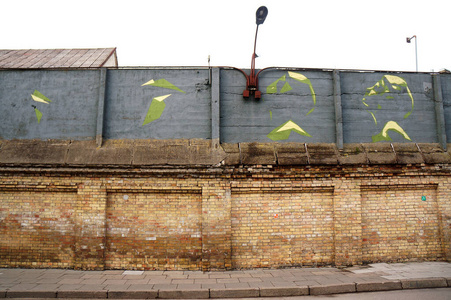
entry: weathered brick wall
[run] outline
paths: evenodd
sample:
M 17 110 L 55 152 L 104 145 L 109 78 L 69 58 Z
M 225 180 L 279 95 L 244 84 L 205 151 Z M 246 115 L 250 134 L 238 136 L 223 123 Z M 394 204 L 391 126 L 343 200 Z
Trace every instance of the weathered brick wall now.
M 232 239 L 233 267 L 238 268 L 269 267 L 313 265 L 325 265 L 333 263 L 333 194 L 331 188 L 320 191 L 311 188 L 303 189 L 298 188 L 281 190 L 281 186 L 276 188 L 272 182 L 268 184 L 272 190 L 263 193 L 259 183 L 247 185 L 232 190 Z M 292 184 L 286 183 L 281 185 L 287 186 Z
M 75 248 L 75 237 L 74 233 L 75 225 L 73 217 L 77 200 L 76 193 L 64 191 L 36 189 L 21 190 L 19 187 L 17 190 L 5 190 L 1 191 L 0 211 L 1 215 L 0 222 L 0 237 L 1 265 L 10 267 L 63 268 L 72 267 Z
M 446 165 L 399 166 L 389 165 L 367 166 L 324 166 L 271 166 L 235 167 L 127 169 L 101 168 L 46 168 L 3 168 L 0 175 L 0 267 L 103 269 L 165 269 L 194 270 L 325 265 L 347 265 L 371 262 L 388 262 L 418 260 L 451 260 L 451 172 Z
M 108 193 L 107 216 L 107 222 L 105 263 L 107 269 L 175 269 L 179 268 L 197 270 L 201 268 L 202 262 L 201 209 L 201 193 L 185 193 L 178 190 L 163 192 L 139 192 L 135 190 L 122 191 Z
M 399 185 L 392 185 L 366 186 L 361 188 L 362 198 L 362 261 L 389 260 L 394 261 L 414 258 L 423 259 L 439 259 L 443 257 L 440 230 L 439 214 L 436 193 L 437 185 Z

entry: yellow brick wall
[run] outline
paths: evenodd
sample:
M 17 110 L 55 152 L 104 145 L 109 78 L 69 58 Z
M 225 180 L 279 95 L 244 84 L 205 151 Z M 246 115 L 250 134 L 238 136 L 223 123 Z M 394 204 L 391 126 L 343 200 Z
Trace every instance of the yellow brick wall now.
M 107 226 L 106 237 L 105 264 L 107 269 L 157 269 L 172 270 L 176 269 L 199 270 L 202 263 L 201 208 L 201 195 L 192 193 L 141 193 L 130 191 L 132 192 L 120 192 L 108 193 L 107 212 Z
M 308 191 L 291 193 L 286 191 L 262 193 L 248 193 L 242 190 L 232 194 L 232 259 L 234 268 L 272 267 L 325 265 L 333 263 L 333 196 L 332 191 L 315 192 L 307 190 Z
M 367 262 L 388 262 L 412 260 L 451 260 L 451 173 L 436 166 L 408 167 L 401 168 L 383 166 L 355 167 L 283 167 L 257 166 L 252 168 L 123 170 L 105 169 L 100 171 L 86 169 L 72 170 L 9 170 L 0 172 L 0 267 L 61 268 L 90 269 L 155 269 L 194 270 L 323 265 L 349 265 Z
M 440 231 L 439 215 L 436 191 L 437 185 L 398 185 L 396 186 L 381 186 L 375 187 L 367 186 L 361 190 L 362 196 L 362 235 L 363 239 L 362 248 L 362 258 L 364 262 L 385 261 L 406 261 L 414 259 L 431 260 L 442 259 L 443 255 Z
M 5 267 L 72 268 L 75 248 L 75 237 L 74 233 L 75 225 L 73 220 L 74 208 L 76 200 L 76 192 L 48 192 L 35 190 L 19 191 L 0 191 L 0 243 L 1 255 L 0 266 Z

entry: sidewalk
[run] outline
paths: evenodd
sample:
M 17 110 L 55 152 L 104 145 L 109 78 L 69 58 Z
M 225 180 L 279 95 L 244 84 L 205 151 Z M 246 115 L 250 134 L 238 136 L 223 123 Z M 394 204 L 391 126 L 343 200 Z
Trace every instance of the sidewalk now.
M 383 263 L 340 269 L 330 267 L 322 268 L 265 269 L 230 271 L 214 271 L 210 272 L 190 271 L 129 271 L 117 270 L 95 271 L 82 271 L 55 269 L 0 269 L 0 298 L 28 298 L 32 297 L 47 298 L 106 298 L 129 299 L 164 298 L 168 299 L 183 298 L 194 298 L 198 299 L 211 298 L 255 297 L 278 297 L 308 295 L 322 295 L 342 293 L 420 288 L 451 287 L 451 263 L 443 262 L 423 262 L 421 263 L 409 263 L 387 264 Z

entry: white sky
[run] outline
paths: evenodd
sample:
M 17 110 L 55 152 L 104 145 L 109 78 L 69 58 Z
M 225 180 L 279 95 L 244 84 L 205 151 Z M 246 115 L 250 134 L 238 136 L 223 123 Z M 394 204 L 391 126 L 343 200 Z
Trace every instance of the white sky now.
M 417 36 L 419 71 L 438 71 L 444 68 L 451 70 L 451 0 L 381 0 L 377 1 L 361 0 L 313 0 L 309 1 L 293 0 L 162 0 L 158 1 L 125 0 L 121 1 L 87 0 L 68 1 L 58 0 L 8 0 L 1 3 L 2 15 L 0 19 L 1 36 L 0 49 L 85 48 L 117 47 L 119 66 L 208 66 L 207 59 L 211 54 L 211 65 L 250 68 L 255 32 L 255 13 L 259 6 L 266 5 L 269 11 L 266 21 L 259 27 L 256 65 L 257 69 L 270 66 L 291 67 L 409 71 L 415 71 L 415 42 L 406 43 L 406 37 Z

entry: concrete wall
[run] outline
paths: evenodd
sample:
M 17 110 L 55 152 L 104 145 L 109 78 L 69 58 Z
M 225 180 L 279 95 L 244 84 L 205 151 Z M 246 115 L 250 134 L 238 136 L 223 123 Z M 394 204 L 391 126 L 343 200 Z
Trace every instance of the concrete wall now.
M 18 139 L 41 139 L 84 140 L 97 139 L 99 146 L 102 139 L 219 139 L 224 143 L 267 142 L 336 143 L 341 149 L 343 143 L 398 142 L 405 143 L 439 143 L 444 149 L 451 136 L 451 74 L 340 71 L 288 69 L 269 69 L 262 72 L 259 77 L 260 90 L 264 94 L 260 100 L 242 98 L 242 93 L 245 88 L 245 77 L 237 70 L 225 68 L 166 68 L 154 69 L 93 70 L 34 70 L 24 71 L 10 70 L 0 71 L 0 97 L 2 105 L 0 112 L 0 138 L 5 140 Z M 37 101 L 30 96 L 36 90 L 50 100 Z

